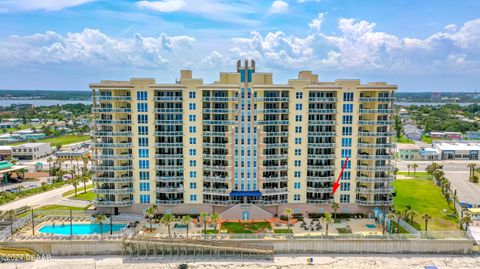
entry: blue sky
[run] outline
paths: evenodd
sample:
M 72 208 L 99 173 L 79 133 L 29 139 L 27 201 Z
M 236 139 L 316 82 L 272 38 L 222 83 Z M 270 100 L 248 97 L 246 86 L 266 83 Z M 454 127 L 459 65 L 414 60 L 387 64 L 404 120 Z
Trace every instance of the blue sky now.
M 87 89 L 88 83 L 106 79 L 126 80 L 131 77 L 152 77 L 163 82 L 173 82 L 181 69 L 193 69 L 194 76 L 204 78 L 206 83 L 217 79 L 219 71 L 233 71 L 236 59 L 251 58 L 256 59 L 258 71 L 274 72 L 274 82 L 285 83 L 290 78 L 295 78 L 299 70 L 312 70 L 320 75 L 320 80 L 329 81 L 341 78 L 358 78 L 364 81 L 386 81 L 399 85 L 400 91 L 472 91 L 480 87 L 480 1 L 414 0 L 383 1 L 369 0 L 175 0 L 122 1 L 118 0 L 0 0 L 0 88 L 19 89 Z

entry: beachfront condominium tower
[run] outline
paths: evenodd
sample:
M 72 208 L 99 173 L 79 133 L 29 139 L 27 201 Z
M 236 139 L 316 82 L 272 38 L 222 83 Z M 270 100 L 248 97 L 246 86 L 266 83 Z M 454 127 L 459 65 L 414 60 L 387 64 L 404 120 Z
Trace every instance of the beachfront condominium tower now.
M 106 81 L 90 84 L 93 94 L 93 170 L 94 192 L 98 195 L 95 204 L 100 210 L 115 212 L 139 212 L 151 204 L 157 204 L 159 211 L 176 213 L 221 212 L 237 205 L 255 205 L 275 214 L 288 207 L 297 212 L 324 212 L 334 201 L 340 205 L 339 212 L 371 212 L 373 208 L 392 205 L 393 157 L 393 141 L 394 93 L 397 87 L 383 82 L 361 84 L 359 80 L 337 80 L 333 82 L 319 82 L 318 76 L 309 71 L 300 72 L 297 79 L 291 79 L 285 84 L 273 84 L 272 73 L 257 73 L 254 61 L 237 61 L 236 72 L 221 72 L 218 81 L 205 85 L 202 79 L 192 78 L 192 72 L 184 69 L 176 83 L 158 83 L 153 79 L 132 79 L 128 81 Z M 350 157 L 341 176 L 339 189 L 332 195 L 332 185 L 339 175 L 346 157 Z

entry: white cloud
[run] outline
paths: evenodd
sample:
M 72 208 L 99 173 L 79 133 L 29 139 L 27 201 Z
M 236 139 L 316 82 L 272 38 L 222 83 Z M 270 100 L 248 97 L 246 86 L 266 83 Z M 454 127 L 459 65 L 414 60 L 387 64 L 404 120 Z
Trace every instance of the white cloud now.
M 286 2 L 281 0 L 277 0 L 272 3 L 270 10 L 271 13 L 276 14 L 286 13 L 288 10 L 289 4 Z
M 150 9 L 157 11 L 164 12 L 173 12 L 178 11 L 185 7 L 186 5 L 185 1 L 181 0 L 165 0 L 161 1 L 140 1 L 136 3 L 138 7 Z
M 449 31 L 455 31 L 457 30 L 457 26 L 454 24 L 449 24 L 445 26 L 444 29 L 444 30 Z
M 311 29 L 318 32 L 321 30 L 322 23 L 323 23 L 325 19 L 325 14 L 323 12 L 318 14 L 317 18 L 314 19 L 308 24 Z
M 6 12 L 15 11 L 33 11 L 37 10 L 50 11 L 56 11 L 85 4 L 96 1 L 97 0 L 8 0 L 0 2 L 0 11 Z

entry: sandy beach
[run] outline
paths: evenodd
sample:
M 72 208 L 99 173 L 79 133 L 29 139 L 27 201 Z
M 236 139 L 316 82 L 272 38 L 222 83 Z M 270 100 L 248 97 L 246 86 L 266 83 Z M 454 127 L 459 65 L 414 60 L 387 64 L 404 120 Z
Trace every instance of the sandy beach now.
M 75 257 L 54 257 L 50 260 L 38 260 L 34 262 L 20 263 L 16 264 L 12 262 L 0 264 L 0 268 L 10 269 L 17 268 L 48 269 L 54 268 L 65 269 L 112 268 L 116 269 L 125 268 L 177 268 L 180 263 L 188 263 L 188 268 L 201 269 L 221 269 L 232 268 L 253 269 L 264 268 L 271 269 L 292 268 L 296 269 L 305 268 L 357 268 L 361 269 L 372 268 L 425 268 L 425 266 L 436 266 L 440 269 L 453 268 L 457 269 L 466 268 L 480 268 L 480 256 L 472 256 L 416 255 L 313 255 L 313 265 L 307 265 L 307 256 L 299 255 L 292 256 L 282 255 L 276 255 L 273 260 L 221 259 L 208 259 L 206 258 L 193 260 L 167 259 L 134 259 L 117 256 Z

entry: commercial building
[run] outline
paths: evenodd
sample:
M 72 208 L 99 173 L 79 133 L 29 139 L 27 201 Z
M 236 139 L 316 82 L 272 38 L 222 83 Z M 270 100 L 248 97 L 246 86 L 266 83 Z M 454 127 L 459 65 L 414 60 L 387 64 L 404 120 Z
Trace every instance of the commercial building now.
M 57 157 L 57 159 L 64 161 L 83 161 L 85 157 L 86 158 L 90 158 L 90 152 L 89 150 L 84 148 L 79 148 L 81 149 L 73 149 L 57 151 L 53 154 Z
M 10 146 L 0 146 L 0 160 L 4 160 L 7 159 L 7 158 L 12 156 L 12 147 Z
M 397 153 L 400 160 L 410 160 L 408 161 L 415 160 L 419 160 L 420 158 L 420 147 L 414 144 L 397 144 Z
M 27 143 L 15 146 L 12 146 L 12 156 L 20 160 L 33 160 L 45 157 L 49 155 L 53 152 L 49 142 L 47 143 Z
M 160 212 L 184 213 L 221 212 L 240 204 L 254 204 L 274 214 L 280 214 L 287 206 L 297 212 L 322 212 L 329 209 L 333 201 L 340 203 L 340 212 L 369 212 L 375 207 L 392 205 L 393 155 L 393 103 L 396 86 L 381 82 L 361 84 L 359 80 L 337 80 L 333 82 L 319 82 L 318 76 L 309 71 L 300 72 L 298 78 L 289 80 L 287 84 L 274 84 L 272 74 L 256 72 L 254 61 L 242 63 L 238 61 L 236 72 L 220 73 L 220 79 L 212 84 L 204 84 L 202 79 L 194 79 L 190 70 L 182 71 L 179 81 L 174 84 L 156 83 L 154 79 L 132 79 L 128 81 L 106 81 L 90 84 L 93 94 L 93 127 L 94 191 L 100 198 L 94 202 L 100 210 L 120 212 L 139 212 L 151 204 L 157 204 Z M 350 158 L 342 177 L 340 189 L 332 197 L 332 186 L 340 171 L 346 157 Z M 242 218 L 249 219 L 248 212 Z
M 480 140 L 480 131 L 467 131 L 465 137 L 469 140 Z
M 453 140 L 459 140 L 463 138 L 463 137 L 462 133 L 458 132 L 431 132 L 430 135 L 433 138 L 437 138 Z
M 467 141 L 434 141 L 433 146 L 439 154 L 441 160 L 478 160 L 479 158 L 480 147 L 480 143 L 471 142 Z

